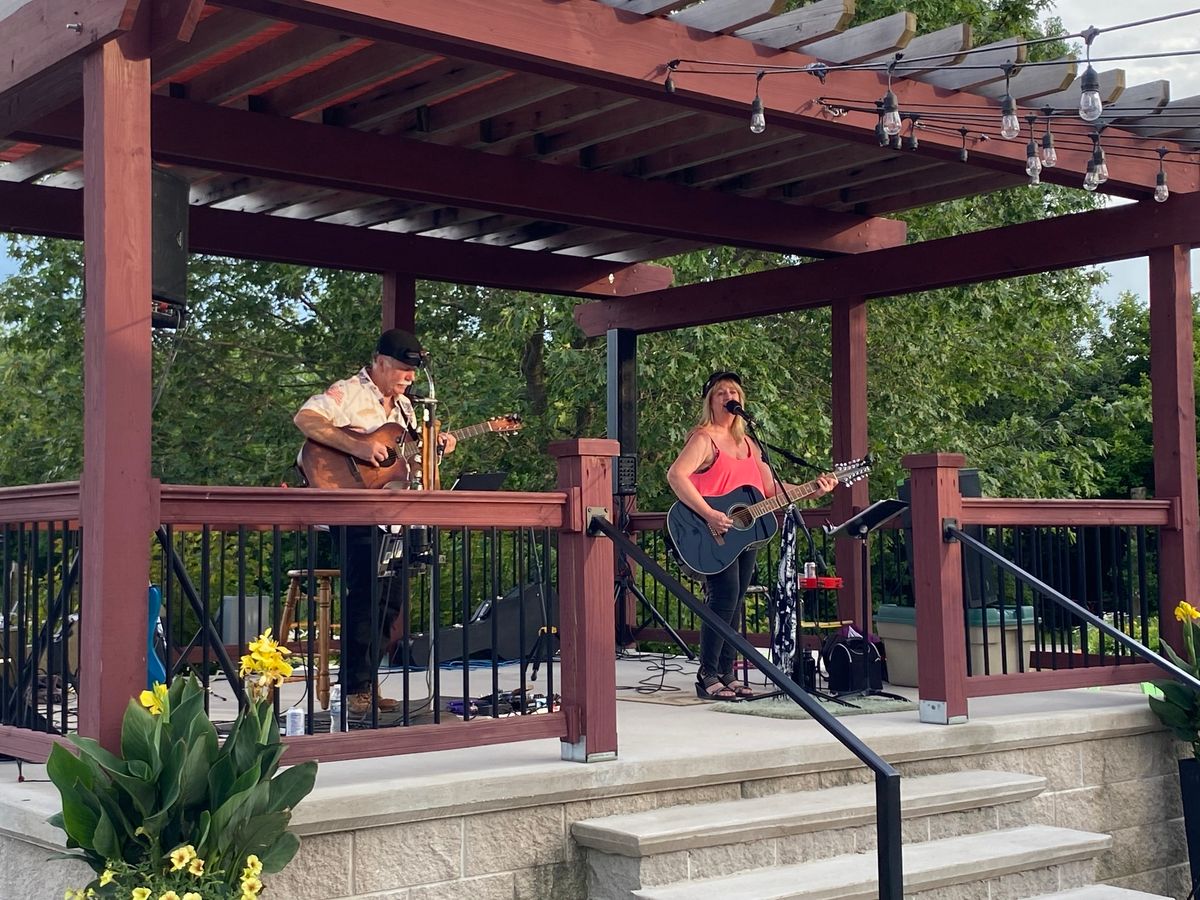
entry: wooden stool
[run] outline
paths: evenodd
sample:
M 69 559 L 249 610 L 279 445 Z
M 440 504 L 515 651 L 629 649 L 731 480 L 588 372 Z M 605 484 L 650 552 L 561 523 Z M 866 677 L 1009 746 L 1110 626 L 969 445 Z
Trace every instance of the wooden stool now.
M 312 575 L 316 582 L 317 638 L 316 656 L 317 660 L 316 695 L 323 709 L 328 709 L 330 700 L 330 681 L 329 677 L 332 594 L 332 580 L 341 574 L 339 569 L 288 570 L 289 585 L 278 631 L 280 643 L 284 643 L 290 640 L 290 633 L 296 622 L 296 611 L 300 597 L 304 595 L 304 586 Z

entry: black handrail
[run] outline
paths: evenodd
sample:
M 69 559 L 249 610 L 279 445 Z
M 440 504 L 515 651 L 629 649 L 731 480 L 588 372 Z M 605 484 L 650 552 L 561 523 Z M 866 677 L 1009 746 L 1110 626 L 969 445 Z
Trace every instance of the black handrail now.
M 1161 668 L 1173 677 L 1200 692 L 1200 680 L 1123 632 L 1117 629 L 1076 602 L 1055 589 L 952 524 L 947 524 L 944 531 L 944 539 L 957 541 L 992 562 L 1069 612 L 1116 640 L 1134 653 Z
M 900 773 L 861 741 L 780 669 L 770 662 L 737 631 L 715 614 L 611 522 L 600 516 L 594 516 L 589 524 L 589 534 L 603 533 L 623 552 L 649 572 L 683 603 L 775 684 L 778 689 L 800 706 L 816 721 L 875 773 L 877 815 L 879 900 L 902 900 L 903 894 Z

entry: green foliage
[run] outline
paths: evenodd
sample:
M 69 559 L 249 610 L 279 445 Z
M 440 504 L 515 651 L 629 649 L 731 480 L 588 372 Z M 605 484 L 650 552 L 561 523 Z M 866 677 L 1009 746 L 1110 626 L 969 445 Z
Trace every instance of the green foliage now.
M 282 747 L 272 703 L 255 699 L 239 715 L 223 744 L 203 709 L 203 687 L 191 676 L 175 680 L 170 689 L 142 702 L 161 708 L 159 715 L 131 700 L 123 719 L 120 755 L 112 754 L 90 738 L 70 736 L 78 756 L 58 744 L 52 749 L 46 769 L 61 795 L 63 810 L 49 821 L 67 833 L 67 846 L 100 876 L 89 885 L 100 896 L 128 896 L 133 886 L 152 885 L 156 895 L 176 886 L 203 892 L 203 897 L 241 897 L 240 883 L 251 856 L 260 859 L 263 873 L 279 872 L 292 858 L 299 842 L 287 829 L 292 808 L 312 789 L 317 763 L 310 761 L 277 773 Z M 172 869 L 171 854 L 187 847 L 204 863 L 200 874 Z

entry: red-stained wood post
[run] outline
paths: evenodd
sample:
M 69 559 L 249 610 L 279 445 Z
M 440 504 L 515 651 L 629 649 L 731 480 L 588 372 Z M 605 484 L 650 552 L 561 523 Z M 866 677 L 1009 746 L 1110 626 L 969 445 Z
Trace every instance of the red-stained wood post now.
M 865 298 L 850 298 L 835 301 L 831 308 L 832 368 L 832 452 L 835 464 L 865 456 L 868 450 L 867 363 L 867 306 Z M 870 590 L 869 582 L 863 586 L 858 541 L 844 538 L 837 540 L 835 547 L 836 568 L 844 583 L 837 600 L 839 620 L 856 620 L 862 608 L 862 590 Z M 840 524 L 867 506 L 869 501 L 868 482 L 864 480 L 847 487 L 836 490 L 832 497 L 832 523 Z M 863 633 L 868 633 L 872 627 L 870 621 L 859 623 Z
M 913 579 L 916 604 L 917 660 L 920 721 L 929 723 L 950 725 L 967 720 L 966 657 L 962 581 L 962 552 L 959 543 L 945 541 L 943 535 L 947 520 L 960 521 L 961 499 L 958 482 L 958 471 L 966 461 L 961 454 L 931 453 L 904 456 L 902 463 L 911 472 L 911 508 L 913 543 Z
M 1193 328 L 1188 246 L 1177 245 L 1154 250 L 1149 254 L 1150 296 L 1150 372 L 1152 391 L 1154 475 L 1155 498 L 1176 501 L 1176 527 L 1160 530 L 1160 625 L 1163 638 L 1176 647 L 1181 646 L 1182 629 L 1171 613 L 1183 599 L 1194 604 L 1200 599 L 1200 523 L 1198 519 L 1196 420 L 1195 413 Z
M 416 279 L 409 274 L 393 271 L 383 273 L 381 313 L 382 317 L 381 330 L 385 331 L 394 328 L 399 328 L 415 334 Z
M 568 721 L 568 734 L 562 745 L 562 759 L 591 762 L 615 758 L 617 751 L 615 665 L 614 554 L 612 542 L 606 537 L 593 537 L 586 534 L 591 510 L 604 509 L 611 521 L 615 511 L 612 489 L 612 458 L 620 453 L 620 443 L 610 439 L 580 439 L 550 443 L 548 452 L 558 460 L 558 489 L 568 494 L 565 522 L 559 534 L 558 547 L 562 702 Z
M 86 310 L 84 378 L 84 458 L 81 488 L 83 633 L 79 730 L 113 752 L 119 749 L 121 721 L 126 704 L 146 685 L 147 592 L 151 537 L 157 522 L 157 487 L 151 476 L 151 217 L 150 62 L 132 49 L 132 41 L 111 41 L 87 55 L 83 66 L 85 183 L 83 188 Z

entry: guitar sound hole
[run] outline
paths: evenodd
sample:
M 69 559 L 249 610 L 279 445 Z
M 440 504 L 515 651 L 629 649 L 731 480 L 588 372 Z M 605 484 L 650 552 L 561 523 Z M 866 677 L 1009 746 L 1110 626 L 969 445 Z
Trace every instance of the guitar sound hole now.
M 731 509 L 728 514 L 733 523 L 732 527 L 743 531 L 753 525 L 754 517 L 750 515 L 747 507 L 738 507 L 740 508 Z

